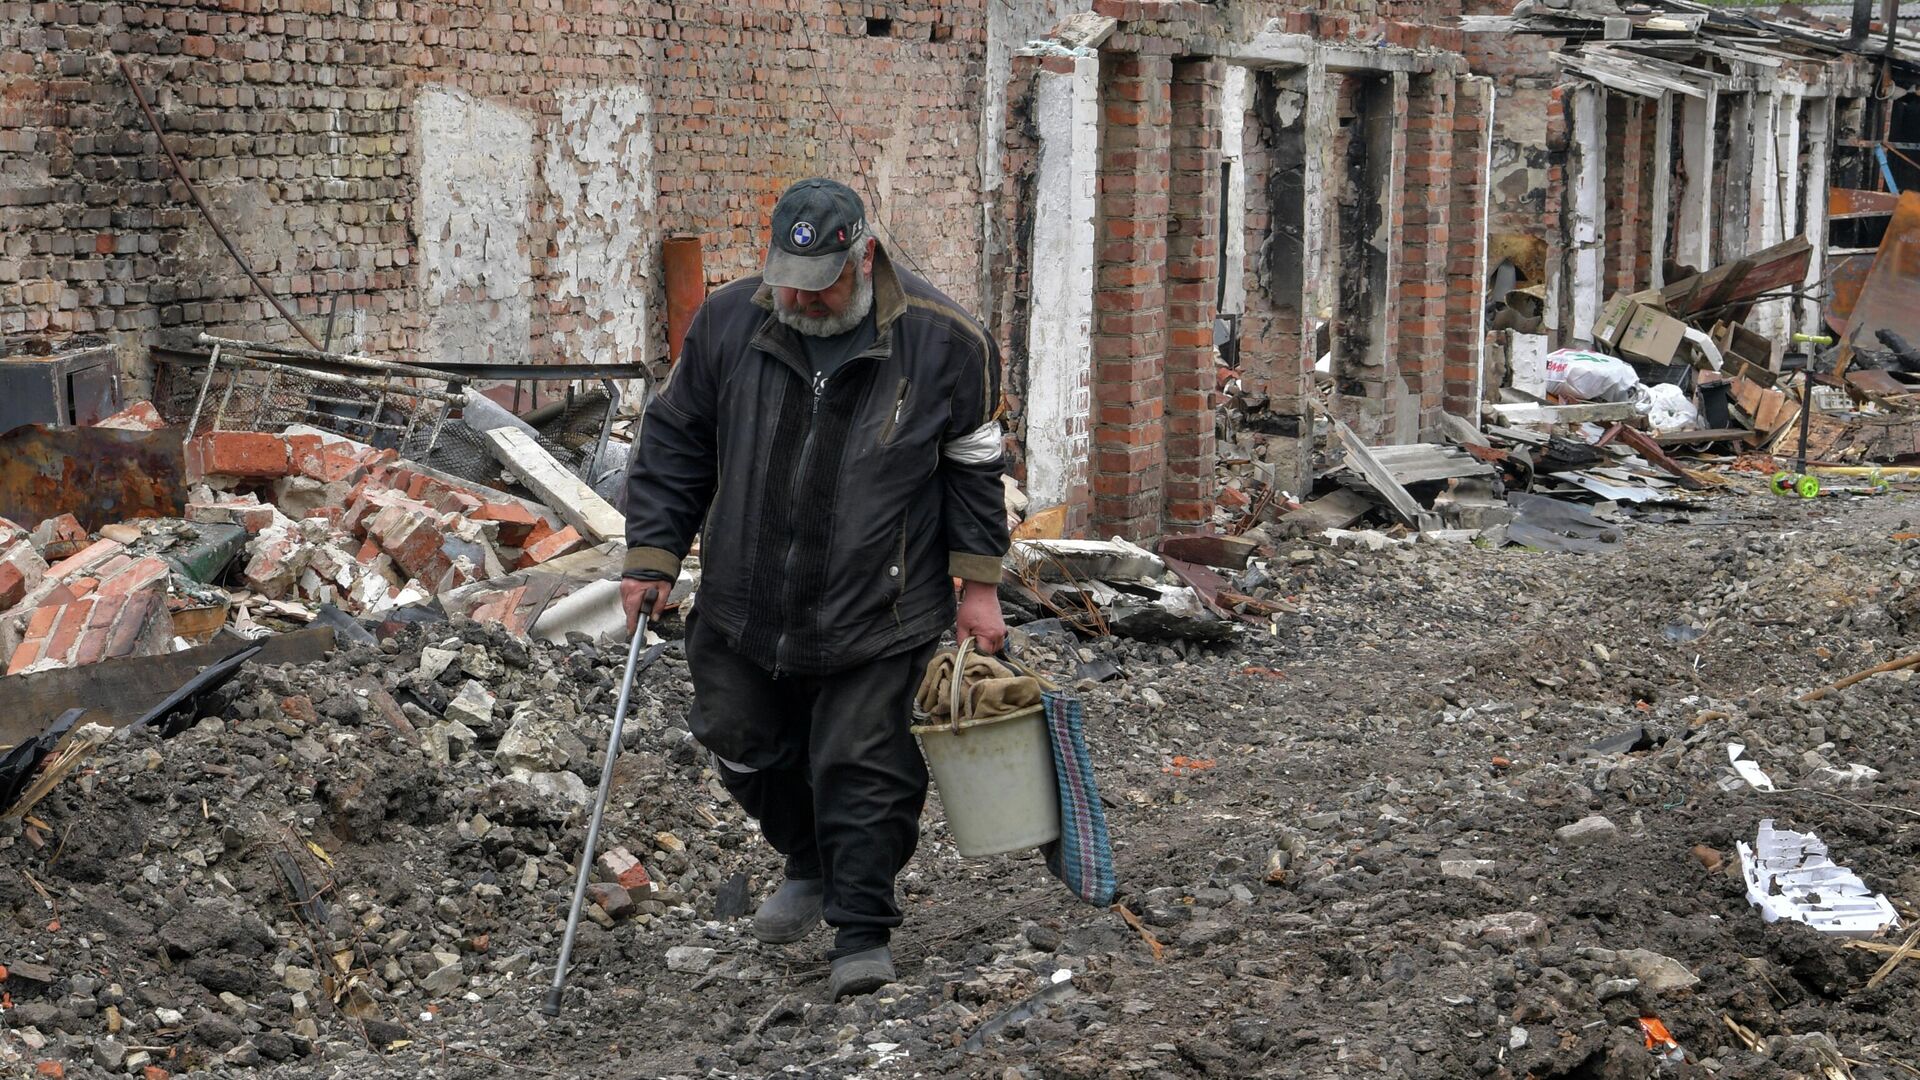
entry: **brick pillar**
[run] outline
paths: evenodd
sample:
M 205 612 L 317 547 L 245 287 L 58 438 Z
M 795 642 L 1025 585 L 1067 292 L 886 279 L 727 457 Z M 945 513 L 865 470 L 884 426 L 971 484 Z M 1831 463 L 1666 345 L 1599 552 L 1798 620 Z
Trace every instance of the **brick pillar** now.
M 1647 243 L 1644 199 L 1647 128 L 1652 126 L 1647 117 L 1648 99 L 1626 94 L 1607 93 L 1606 215 L 1604 277 L 1608 292 L 1637 290 L 1648 283 L 1639 273 Z
M 1177 62 L 1172 70 L 1171 209 L 1167 232 L 1167 346 L 1165 364 L 1165 445 L 1166 467 L 1164 519 L 1170 528 L 1191 528 L 1209 520 L 1215 456 L 1212 396 L 1215 381 L 1212 325 L 1217 310 L 1219 259 L 1221 141 L 1220 110 L 1226 65 L 1216 60 Z
M 1401 195 L 1399 332 L 1395 352 L 1405 392 L 1418 398 L 1419 428 L 1423 436 L 1431 433 L 1443 400 L 1445 341 L 1446 263 L 1451 221 L 1453 79 L 1449 75 L 1431 75 L 1410 81 L 1405 120 L 1406 155 Z
M 1484 310 L 1488 256 L 1483 239 L 1487 232 L 1488 107 L 1484 80 L 1457 81 L 1451 120 L 1453 143 L 1451 186 L 1452 209 L 1449 227 L 1447 289 L 1444 305 L 1445 339 L 1443 378 L 1443 407 L 1448 413 L 1470 418 L 1476 416 L 1475 386 L 1485 349 Z
M 1250 427 L 1245 445 L 1268 480 L 1286 491 L 1303 492 L 1310 478 L 1311 428 L 1303 401 L 1317 353 L 1311 320 L 1303 316 L 1306 301 L 1329 262 L 1323 249 L 1330 231 L 1322 229 L 1320 199 L 1335 122 L 1331 78 L 1318 70 L 1297 84 L 1281 86 L 1274 74 L 1256 72 L 1243 128 L 1242 165 L 1246 195 L 1244 220 L 1245 292 L 1238 349 L 1241 384 L 1248 393 L 1267 396 L 1267 407 Z M 1275 107 L 1284 96 L 1287 108 Z
M 1099 534 L 1147 538 L 1158 533 L 1165 472 L 1165 380 L 1171 59 L 1165 56 L 1119 54 L 1101 68 L 1102 125 L 1094 337 L 1093 528 Z

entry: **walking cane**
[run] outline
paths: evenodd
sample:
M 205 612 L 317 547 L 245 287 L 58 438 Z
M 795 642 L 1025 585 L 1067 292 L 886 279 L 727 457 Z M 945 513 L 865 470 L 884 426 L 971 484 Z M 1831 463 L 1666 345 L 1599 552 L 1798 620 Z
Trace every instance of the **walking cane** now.
M 595 856 L 599 830 L 610 793 L 616 757 L 621 747 L 622 732 L 637 671 L 651 664 L 663 646 L 657 646 L 649 655 L 645 664 L 640 663 L 641 647 L 646 637 L 647 619 L 644 610 L 640 615 L 630 643 L 622 685 L 605 754 L 600 782 L 580 862 L 565 932 L 554 972 L 553 982 L 541 1009 L 546 1016 L 559 1015 L 566 984 L 570 958 Z

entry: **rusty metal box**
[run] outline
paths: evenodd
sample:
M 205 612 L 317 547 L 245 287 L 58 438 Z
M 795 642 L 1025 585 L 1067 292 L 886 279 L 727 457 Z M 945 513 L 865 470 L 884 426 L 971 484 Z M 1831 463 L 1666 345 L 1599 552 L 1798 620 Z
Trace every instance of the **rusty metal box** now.
M 0 349 L 0 433 L 25 424 L 90 425 L 115 413 L 122 407 L 115 347 L 105 343 L 68 348 L 41 356 Z

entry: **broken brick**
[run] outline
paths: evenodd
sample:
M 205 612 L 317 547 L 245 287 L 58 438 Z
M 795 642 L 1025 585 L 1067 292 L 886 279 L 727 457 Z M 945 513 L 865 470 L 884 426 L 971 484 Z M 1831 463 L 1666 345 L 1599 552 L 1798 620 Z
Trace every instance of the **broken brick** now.
M 650 878 L 643 864 L 627 848 L 619 847 L 602 853 L 596 862 L 603 878 L 608 879 L 629 890 L 651 890 Z
M 588 895 L 598 907 L 614 920 L 622 919 L 633 912 L 634 902 L 628 890 L 620 884 L 614 883 L 597 882 L 588 885 Z
M 209 502 L 191 501 L 184 507 L 187 521 L 202 524 L 228 524 L 241 526 L 252 537 L 273 526 L 276 507 L 260 503 L 256 496 L 250 495 L 230 496 Z
M 18 535 L 10 545 L 0 540 L 0 611 L 4 611 L 21 602 L 26 593 L 36 589 L 44 579 L 48 570 L 47 564 L 29 541 Z M 22 584 L 21 595 L 8 597 L 10 587 L 5 583 L 11 575 L 17 575 Z
M 30 586 L 24 572 L 10 563 L 0 562 L 0 611 L 7 611 L 21 602 Z
M 58 561 L 85 547 L 90 536 L 71 513 L 66 513 L 42 521 L 31 533 L 31 543 L 49 563 Z
M 151 401 L 138 401 L 93 425 L 99 428 L 138 431 L 156 431 L 168 426 Z
M 532 532 L 543 523 L 540 517 L 518 503 L 497 502 L 484 504 L 467 516 L 472 520 L 480 522 L 499 522 L 498 537 L 500 544 L 509 547 L 523 547 Z
M 188 441 L 185 450 L 186 473 L 189 480 L 197 480 L 211 475 L 247 479 L 273 479 L 287 475 L 290 467 L 288 442 L 276 435 L 252 432 L 214 432 Z
M 50 579 L 58 581 L 72 577 L 84 571 L 89 571 L 109 561 L 115 556 L 124 552 L 124 546 L 112 540 L 103 539 L 94 542 L 50 567 L 46 576 Z
M 134 561 L 109 576 L 102 574 L 100 595 L 105 596 L 125 596 L 137 591 L 158 585 L 163 589 L 170 573 L 170 567 L 165 561 L 157 557 L 148 556 Z
M 585 540 L 574 527 L 567 527 L 525 547 L 516 569 L 523 569 L 550 561 L 586 546 Z

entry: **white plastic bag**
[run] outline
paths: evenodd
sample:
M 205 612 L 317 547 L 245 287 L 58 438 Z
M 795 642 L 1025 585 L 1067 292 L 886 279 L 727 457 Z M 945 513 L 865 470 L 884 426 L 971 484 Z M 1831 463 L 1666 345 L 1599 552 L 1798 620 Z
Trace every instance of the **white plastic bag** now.
M 1696 429 L 1701 425 L 1698 411 L 1687 394 L 1678 385 L 1663 383 L 1649 387 L 1648 391 L 1651 401 L 1648 411 L 1649 421 L 1655 430 L 1664 432 Z
M 1546 360 L 1548 392 L 1569 394 L 1587 401 L 1600 402 L 1620 402 L 1632 400 L 1634 388 L 1639 382 L 1635 369 L 1625 361 L 1618 358 L 1580 350 L 1562 349 L 1551 353 Z

